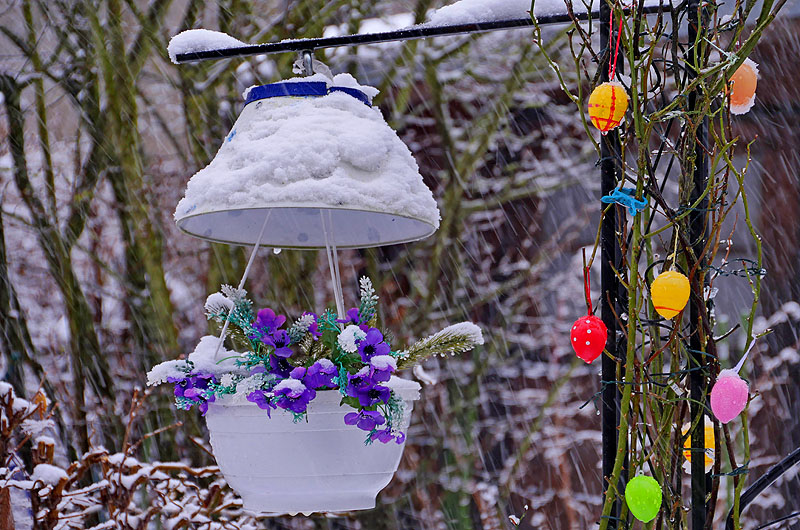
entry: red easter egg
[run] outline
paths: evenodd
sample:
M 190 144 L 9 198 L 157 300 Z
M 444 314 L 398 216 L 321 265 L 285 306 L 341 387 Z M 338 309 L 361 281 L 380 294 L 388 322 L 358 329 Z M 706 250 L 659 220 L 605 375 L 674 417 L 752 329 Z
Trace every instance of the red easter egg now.
M 602 354 L 606 344 L 607 338 L 607 328 L 601 319 L 593 315 L 583 316 L 576 320 L 571 329 L 570 337 L 572 346 L 577 356 L 589 364 Z

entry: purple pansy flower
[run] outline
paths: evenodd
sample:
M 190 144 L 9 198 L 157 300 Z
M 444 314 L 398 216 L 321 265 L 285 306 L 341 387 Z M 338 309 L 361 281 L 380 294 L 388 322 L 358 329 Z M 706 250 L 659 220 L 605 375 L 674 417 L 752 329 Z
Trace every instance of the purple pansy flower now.
M 256 390 L 247 395 L 247 400 L 256 404 L 260 408 L 267 411 L 268 417 L 271 417 L 271 410 L 277 409 L 277 405 L 273 403 L 271 399 L 266 396 L 267 392 L 260 390 Z
M 294 367 L 284 358 L 278 357 L 274 355 L 269 355 L 269 361 L 270 367 L 269 372 L 277 376 L 282 379 L 287 378 Z
M 263 342 L 273 347 L 274 349 L 273 354 L 284 359 L 292 356 L 293 352 L 289 346 L 291 342 L 291 339 L 288 333 L 284 330 L 276 330 L 271 337 L 263 337 Z
M 313 322 L 308 326 L 307 332 L 313 336 L 315 340 L 319 338 L 322 334 L 319 330 L 319 326 L 317 321 L 319 316 L 312 312 L 304 312 L 302 316 L 309 315 L 313 317 Z
M 305 413 L 309 402 L 316 397 L 316 391 L 305 386 L 301 380 L 305 373 L 305 368 L 299 367 L 292 370 L 290 378 L 285 379 L 276 385 L 273 389 L 274 395 L 278 397 L 277 406 L 299 414 Z
M 370 363 L 370 376 L 373 382 L 386 382 L 390 380 L 391 374 L 395 371 L 397 366 L 395 358 L 389 355 L 376 355 L 371 358 Z
M 376 411 L 362 410 L 358 412 L 353 412 L 346 414 L 344 420 L 347 425 L 355 425 L 360 429 L 367 431 L 371 431 L 379 425 L 383 425 L 386 421 L 383 415 Z
M 332 388 L 337 387 L 333 380 L 338 374 L 338 369 L 329 359 L 320 359 L 309 367 L 305 375 L 304 384 L 309 387 L 314 389 L 318 389 L 323 387 Z
M 358 308 L 352 308 L 346 311 L 346 318 L 341 319 L 337 319 L 338 323 L 359 325 L 360 319 L 359 312 Z
M 370 367 L 365 367 L 354 375 L 348 375 L 348 385 L 346 391 L 348 396 L 357 398 L 362 407 L 368 407 L 380 403 L 387 403 L 391 395 L 391 390 L 387 387 L 378 385 L 372 380 Z
M 279 329 L 287 319 L 284 315 L 277 315 L 271 308 L 265 308 L 258 311 L 256 321 L 252 326 L 262 331 L 265 331 L 270 334 Z
M 393 433 L 389 427 L 385 429 L 376 431 L 370 435 L 370 440 L 375 440 L 379 441 L 384 444 L 389 442 L 395 440 L 397 444 L 402 444 L 405 439 L 405 435 L 403 432 L 399 432 Z
M 384 342 L 382 333 L 377 328 L 369 328 L 364 339 L 359 342 L 358 351 L 362 359 L 365 363 L 370 361 L 373 356 L 381 356 L 390 354 L 390 346 Z
M 177 397 L 187 399 L 197 404 L 202 415 L 205 415 L 208 409 L 208 403 L 215 401 L 214 393 L 207 397 L 205 394 L 211 381 L 216 383 L 216 379 L 210 374 L 192 374 L 184 378 L 168 377 L 167 382 L 175 383 L 174 394 Z

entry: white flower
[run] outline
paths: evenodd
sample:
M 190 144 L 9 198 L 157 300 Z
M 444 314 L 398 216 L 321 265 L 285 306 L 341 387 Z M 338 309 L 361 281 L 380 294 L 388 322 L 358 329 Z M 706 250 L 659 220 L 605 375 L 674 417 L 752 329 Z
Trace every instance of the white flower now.
M 233 385 L 233 378 L 232 374 L 226 373 L 220 378 L 220 384 L 225 387 L 229 387 Z
M 339 335 L 337 341 L 342 350 L 348 353 L 353 353 L 357 351 L 357 342 L 362 340 L 367 337 L 364 331 L 363 331 L 356 325 L 350 324 Z

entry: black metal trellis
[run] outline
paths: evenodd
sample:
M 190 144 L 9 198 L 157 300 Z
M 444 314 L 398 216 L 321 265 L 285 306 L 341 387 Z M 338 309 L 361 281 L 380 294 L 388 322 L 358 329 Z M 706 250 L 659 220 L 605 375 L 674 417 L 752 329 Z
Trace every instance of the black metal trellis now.
M 800 446 L 791 453 L 772 467 L 763 475 L 752 484 L 742 495 L 740 499 L 740 513 L 761 493 L 781 476 L 794 466 L 800 463 Z M 766 528 L 774 524 L 800 516 L 800 511 L 794 512 L 758 527 L 759 528 Z M 734 530 L 734 523 L 733 508 L 730 508 L 726 522 L 726 530 Z M 744 480 L 744 474 L 740 480 Z
M 624 208 L 608 207 L 601 219 L 601 316 L 609 331 L 607 349 L 613 356 L 602 355 L 602 413 L 603 491 L 607 485 L 606 477 L 612 475 L 617 449 L 620 414 L 620 392 L 618 386 L 608 382 L 617 381 L 624 366 L 615 359 L 625 359 L 626 340 L 620 331 L 617 316 L 623 314 L 625 294 L 616 271 L 622 271 L 623 257 L 618 234 L 625 223 Z M 175 63 L 182 63 L 288 52 L 302 52 L 307 62 L 313 50 L 329 48 L 478 33 L 532 27 L 533 20 L 525 18 L 440 26 L 421 25 L 387 32 L 306 39 L 292 39 L 278 42 L 176 54 Z M 599 20 L 602 57 L 600 67 L 603 82 L 608 80 L 608 62 L 611 58 L 610 47 L 614 30 L 609 23 L 609 3 L 600 0 L 599 11 L 551 14 L 536 17 L 538 25 L 546 25 L 593 19 Z M 622 179 L 619 131 L 613 131 L 603 137 L 601 143 L 601 195 L 609 195 Z M 691 528 L 699 530 L 705 527 L 707 514 L 705 506 L 708 476 L 704 469 L 704 459 L 698 456 L 692 459 L 692 499 Z M 705 121 L 697 131 L 696 159 L 690 199 L 691 204 L 704 193 L 709 175 L 705 148 L 707 141 L 707 127 Z M 689 236 L 695 257 L 702 254 L 707 238 L 704 202 L 689 215 Z M 691 415 L 693 419 L 704 413 L 703 399 L 707 392 L 705 370 L 690 371 Z M 700 300 L 690 302 L 691 350 L 698 353 L 701 349 L 700 334 Z M 703 23 L 699 0 L 688 0 L 687 4 L 689 24 L 689 42 L 693 43 Z M 692 436 L 692 450 L 697 456 L 704 448 L 704 429 L 701 421 Z M 678 8 L 666 3 L 643 6 L 642 14 L 670 11 Z M 618 529 L 619 503 L 615 503 L 610 515 L 609 528 Z M 705 367 L 704 354 L 694 353 L 692 363 Z M 626 459 L 620 481 L 621 485 L 626 482 L 628 464 Z M 704 269 L 702 262 L 696 268 L 698 276 Z M 689 105 L 694 106 L 696 94 L 691 95 Z M 692 56 L 698 51 L 692 48 Z

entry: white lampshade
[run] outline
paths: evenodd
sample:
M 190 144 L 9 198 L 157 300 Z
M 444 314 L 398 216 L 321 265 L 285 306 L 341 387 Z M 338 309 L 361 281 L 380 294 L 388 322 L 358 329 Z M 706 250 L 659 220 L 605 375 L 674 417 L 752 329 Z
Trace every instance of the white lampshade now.
M 360 248 L 415 241 L 431 235 L 439 226 L 439 212 L 431 191 L 425 185 L 410 151 L 384 120 L 379 110 L 370 105 L 370 87 L 359 87 L 351 75 L 339 74 L 332 82 L 321 75 L 251 88 L 247 93 L 245 107 L 213 160 L 190 179 L 185 195 L 176 208 L 175 217 L 178 227 L 188 234 L 211 241 L 235 244 L 256 244 L 263 226 L 261 245 L 284 248 L 322 248 L 328 243 L 339 248 Z

